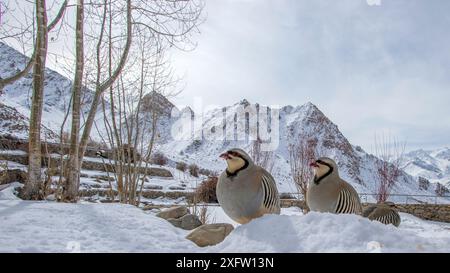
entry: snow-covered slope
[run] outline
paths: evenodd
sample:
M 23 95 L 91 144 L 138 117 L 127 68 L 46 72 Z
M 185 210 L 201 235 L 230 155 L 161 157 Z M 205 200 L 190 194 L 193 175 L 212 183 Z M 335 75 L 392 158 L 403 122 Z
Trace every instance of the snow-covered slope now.
M 14 108 L 6 105 L 0 102 L 0 135 L 9 135 L 24 139 L 28 137 L 29 125 L 29 118 L 20 113 Z M 49 129 L 45 126 L 42 126 L 41 135 L 42 139 L 52 140 L 56 140 L 57 136 L 53 131 Z
M 290 173 L 289 156 L 288 146 L 300 138 L 308 138 L 317 143 L 317 148 L 320 156 L 327 156 L 335 159 L 339 167 L 340 175 L 354 186 L 358 192 L 371 194 L 376 192 L 377 184 L 376 163 L 379 159 L 365 152 L 362 148 L 352 145 L 340 131 L 338 127 L 312 103 L 307 103 L 298 107 L 286 106 L 279 109 L 279 127 L 270 129 L 279 129 L 279 143 L 274 151 L 275 161 L 272 173 L 276 179 L 280 192 L 296 192 Z M 248 135 L 249 130 L 245 125 L 245 120 L 236 119 L 236 113 L 244 106 L 261 107 L 257 104 L 252 104 L 244 100 L 231 106 L 212 110 L 204 113 L 201 126 L 193 126 L 193 130 L 184 130 L 181 140 L 172 138 L 161 141 L 158 148 L 173 160 L 194 163 L 204 168 L 222 172 L 226 164 L 217 157 L 225 150 L 235 147 L 240 147 L 249 152 L 253 143 L 247 139 L 241 140 L 234 138 L 210 138 L 216 131 L 222 129 L 226 131 L 226 126 L 235 126 L 235 135 Z M 435 195 L 433 189 L 420 189 L 416 178 L 404 172 L 399 179 L 398 185 L 393 189 L 392 193 L 411 195 Z M 368 196 L 367 200 L 372 201 L 372 197 Z M 427 198 L 418 197 L 419 201 Z M 172 126 L 177 123 L 173 120 Z M 269 108 L 269 112 L 274 110 Z
M 450 186 L 450 148 L 446 147 L 441 149 L 433 150 L 419 150 L 410 152 L 405 155 L 403 163 L 405 167 L 405 171 L 414 176 L 418 177 L 422 177 L 427 179 L 431 182 L 437 183 L 438 182 L 444 185 Z
M 45 72 L 44 89 L 44 99 L 42 124 L 55 133 L 59 133 L 65 115 L 70 104 L 71 91 L 72 81 L 58 73 L 50 69 L 46 68 Z M 30 107 L 32 91 L 32 70 L 28 75 L 5 87 L 0 98 L 2 103 L 12 108 L 25 117 L 29 119 L 30 113 Z M 24 68 L 29 58 L 4 43 L 0 42 L 0 77 L 5 78 L 10 76 Z M 82 101 L 84 112 L 86 115 L 88 107 L 92 101 L 93 95 L 93 91 L 84 88 L 83 93 Z M 70 128 L 70 114 L 65 128 Z M 98 122 L 100 126 L 104 122 Z M 8 132 L 0 131 L 2 134 Z M 97 119 L 101 118 L 100 114 Z M 101 109 L 97 111 L 100 113 Z

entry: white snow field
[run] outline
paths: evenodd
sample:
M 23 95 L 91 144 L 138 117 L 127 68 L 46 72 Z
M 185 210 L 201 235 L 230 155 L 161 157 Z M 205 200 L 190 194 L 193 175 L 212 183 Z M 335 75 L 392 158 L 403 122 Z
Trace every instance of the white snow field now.
M 188 232 L 174 227 L 164 220 L 133 206 L 118 204 L 99 204 L 89 203 L 67 204 L 51 202 L 39 202 L 15 200 L 0 200 L 0 252 L 450 252 L 450 224 L 424 221 L 402 213 L 403 222 L 400 228 L 384 225 L 353 215 L 338 215 L 314 213 L 302 215 L 297 208 L 284 209 L 281 215 L 268 215 L 244 225 L 237 225 L 236 229 L 220 244 L 212 247 L 200 248 L 184 238 Z M 216 210 L 215 215 L 221 213 Z

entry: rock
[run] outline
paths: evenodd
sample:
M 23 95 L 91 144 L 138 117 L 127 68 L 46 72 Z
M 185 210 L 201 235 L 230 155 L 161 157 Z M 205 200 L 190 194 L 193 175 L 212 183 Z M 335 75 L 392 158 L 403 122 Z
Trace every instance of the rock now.
M 201 247 L 210 246 L 215 245 L 223 241 L 231 232 L 235 228 L 231 224 L 219 223 L 214 224 L 209 224 L 203 225 L 197 228 L 185 237 Z
M 187 207 L 181 206 L 176 206 L 178 207 L 174 207 L 164 210 L 157 214 L 155 215 L 157 216 L 164 219 L 169 219 L 174 218 L 172 219 L 177 219 L 189 213 L 189 211 Z
M 166 220 L 169 222 L 176 227 L 178 227 L 187 230 L 192 230 L 202 225 L 202 222 L 200 221 L 196 215 L 188 214 L 187 214 L 182 217 L 177 219 L 173 219 L 173 218 Z
M 154 205 L 145 205 L 142 209 L 142 210 L 147 211 L 151 211 L 155 209 L 159 209 L 161 207 Z
M 144 189 L 155 190 L 162 190 L 163 188 L 162 186 L 156 185 L 144 185 L 143 189 L 144 187 Z
M 96 179 L 97 182 L 108 181 L 106 182 L 111 181 L 115 181 L 114 177 L 112 177 L 105 175 L 94 175 L 90 177 Z
M 184 190 L 184 188 L 183 187 L 175 186 L 171 186 L 170 185 L 169 190 Z
M 8 169 L 0 171 L 0 185 L 5 184 L 13 183 L 14 182 L 25 183 L 25 182 L 27 178 L 27 174 L 25 171 L 18 169 Z
M 56 201 L 56 198 L 54 194 L 49 194 L 51 195 L 48 195 L 45 199 L 48 201 Z

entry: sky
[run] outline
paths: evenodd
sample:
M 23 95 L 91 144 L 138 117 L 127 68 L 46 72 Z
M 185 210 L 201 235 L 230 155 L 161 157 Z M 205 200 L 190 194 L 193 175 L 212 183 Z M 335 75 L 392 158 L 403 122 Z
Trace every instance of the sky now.
M 185 87 L 183 92 L 171 100 L 180 105 L 192 105 L 196 97 L 202 99 L 204 105 L 231 105 L 245 98 L 251 102 L 267 105 L 301 105 L 309 101 L 315 104 L 336 124 L 352 144 L 361 146 L 368 151 L 372 151 L 375 134 L 389 135 L 407 143 L 407 150 L 422 148 L 429 149 L 450 146 L 450 5 L 448 0 L 338 0 L 207 0 L 205 10 L 205 21 L 200 27 L 200 34 L 196 36 L 197 46 L 194 51 L 173 53 L 172 59 L 174 66 L 180 75 L 184 75 Z
M 367 152 L 372 152 L 375 135 L 389 135 L 407 144 L 406 150 L 450 147 L 450 1 L 445 0 L 217 0 L 206 0 L 203 16 L 205 20 L 199 27 L 200 33 L 192 37 L 197 44 L 194 50 L 185 52 L 174 50 L 171 55 L 171 61 L 176 73 L 183 77 L 184 92 L 170 99 L 178 106 L 193 106 L 196 99 L 200 99 L 205 107 L 212 105 L 221 106 L 231 105 L 245 98 L 250 102 L 271 106 L 300 105 L 311 102 L 318 106 L 339 128 L 352 144 L 362 146 Z M 67 38 L 50 42 L 48 66 L 64 74 L 62 67 L 73 61 L 73 39 Z M 73 21 L 73 15 L 67 21 Z

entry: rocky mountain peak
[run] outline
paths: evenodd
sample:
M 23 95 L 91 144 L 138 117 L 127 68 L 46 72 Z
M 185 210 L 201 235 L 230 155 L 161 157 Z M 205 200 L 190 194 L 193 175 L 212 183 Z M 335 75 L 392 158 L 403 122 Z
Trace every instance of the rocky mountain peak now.
M 151 112 L 152 110 L 156 110 L 158 114 L 162 114 L 166 116 L 170 116 L 172 110 L 175 106 L 163 95 L 157 92 L 153 91 L 144 96 L 142 100 L 141 107 L 141 111 L 144 112 Z

